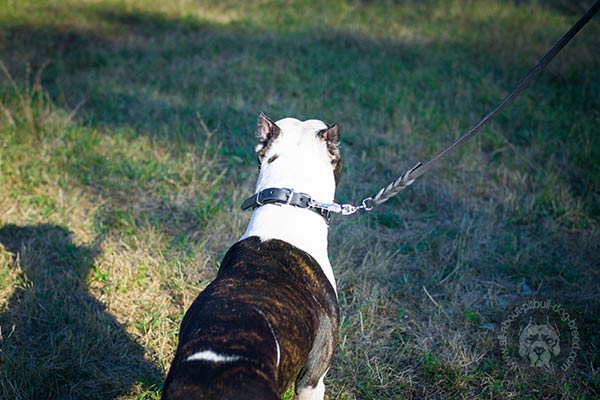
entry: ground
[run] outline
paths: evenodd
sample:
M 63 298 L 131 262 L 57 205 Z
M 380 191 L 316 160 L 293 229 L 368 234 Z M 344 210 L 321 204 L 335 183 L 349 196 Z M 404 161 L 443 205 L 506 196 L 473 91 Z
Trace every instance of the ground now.
M 342 202 L 359 202 L 420 160 L 426 161 L 492 108 L 587 8 L 591 1 L 548 0 L 313 1 L 0 0 L 0 345 L 0 398 L 156 399 L 174 352 L 180 320 L 195 296 L 214 277 L 224 252 L 242 234 L 250 216 L 238 206 L 252 192 L 257 174 L 254 129 L 259 110 L 272 117 L 318 118 L 341 126 L 344 172 L 336 198 Z M 339 347 L 326 381 L 328 399 L 470 398 L 477 399 L 599 398 L 600 394 L 600 268 L 600 24 L 597 16 L 517 101 L 460 152 L 387 203 L 367 214 L 333 218 L 330 237 L 331 258 L 337 278 L 342 319 Z M 522 307 L 532 301 L 551 301 L 569 316 L 556 325 L 548 309 L 526 331 L 532 336 L 552 325 L 560 335 L 563 362 L 570 343 L 576 354 L 566 370 L 531 367 L 514 342 L 502 344 L 502 333 L 516 335 L 531 317 Z M 505 325 L 513 314 L 523 320 Z

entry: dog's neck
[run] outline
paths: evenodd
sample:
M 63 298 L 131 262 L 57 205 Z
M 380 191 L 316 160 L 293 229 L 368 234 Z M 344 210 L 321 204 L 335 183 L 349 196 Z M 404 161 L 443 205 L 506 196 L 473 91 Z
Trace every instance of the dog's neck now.
M 258 236 L 263 241 L 274 239 L 283 240 L 308 253 L 318 262 L 333 287 L 337 291 L 334 277 L 328 254 L 328 225 L 323 217 L 309 210 L 287 205 L 279 205 L 269 204 L 256 208 L 253 212 L 247 228 L 240 241 L 251 236 Z
M 263 242 L 272 239 L 278 239 L 289 243 L 311 255 L 320 265 L 332 285 L 336 289 L 332 268 L 328 256 L 328 245 L 327 241 L 328 227 L 323 217 L 309 210 L 287 205 L 275 205 L 271 204 L 259 207 L 253 211 L 248 227 L 241 239 L 257 235 Z

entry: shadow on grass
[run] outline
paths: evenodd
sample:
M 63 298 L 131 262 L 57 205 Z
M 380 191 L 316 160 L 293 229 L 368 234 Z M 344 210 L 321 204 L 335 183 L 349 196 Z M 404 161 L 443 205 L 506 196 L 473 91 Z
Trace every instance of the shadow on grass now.
M 70 232 L 62 226 L 45 224 L 33 226 L 6 225 L 0 229 L 0 243 L 14 255 L 14 265 L 21 267 L 23 284 L 12 293 L 5 312 L 0 317 L 2 337 L 0 341 L 0 397 L 23 399 L 46 398 L 76 398 L 103 399 L 114 398 L 130 391 L 136 383 L 140 390 L 155 390 L 163 375 L 151 362 L 145 359 L 143 349 L 93 296 L 88 293 L 84 279 L 94 266 L 95 248 L 77 245 L 72 242 Z

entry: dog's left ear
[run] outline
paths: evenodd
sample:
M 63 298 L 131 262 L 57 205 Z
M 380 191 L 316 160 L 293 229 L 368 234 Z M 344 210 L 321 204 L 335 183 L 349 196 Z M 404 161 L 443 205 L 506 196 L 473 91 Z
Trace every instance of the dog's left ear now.
M 258 118 L 257 126 L 256 135 L 260 142 L 256 147 L 256 151 L 259 157 L 263 158 L 267 151 L 275 139 L 281 134 L 281 130 L 271 119 L 267 117 L 264 113 L 260 112 Z
M 318 136 L 324 141 L 326 142 L 328 150 L 332 164 L 337 163 L 340 159 L 340 135 L 339 126 L 337 123 L 329 127 L 318 132 Z

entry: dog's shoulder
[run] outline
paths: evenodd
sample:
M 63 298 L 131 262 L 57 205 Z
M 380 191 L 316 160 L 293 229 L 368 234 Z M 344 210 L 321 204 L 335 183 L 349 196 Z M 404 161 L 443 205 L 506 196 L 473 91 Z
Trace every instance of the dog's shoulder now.
M 276 239 L 262 240 L 256 236 L 251 236 L 236 243 L 228 250 L 221 264 L 218 274 L 217 279 L 223 278 L 229 275 L 235 276 L 240 279 L 248 279 L 261 278 L 270 280 L 274 279 L 280 284 L 289 280 L 300 289 L 315 294 L 322 294 L 328 298 L 336 299 L 336 294 L 318 262 L 308 253 L 285 241 Z

